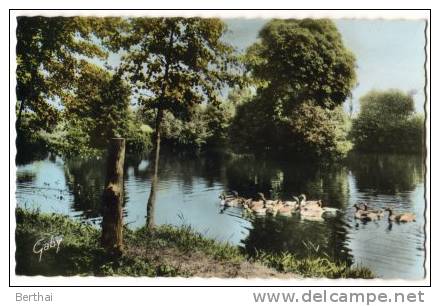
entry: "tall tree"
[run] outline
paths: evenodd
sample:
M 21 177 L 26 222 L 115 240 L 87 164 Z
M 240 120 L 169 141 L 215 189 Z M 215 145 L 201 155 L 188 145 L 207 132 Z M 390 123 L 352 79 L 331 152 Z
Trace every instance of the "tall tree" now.
M 355 148 L 361 151 L 371 151 L 412 152 L 420 152 L 424 150 L 424 115 L 415 113 L 414 101 L 411 92 L 407 93 L 397 90 L 388 90 L 384 91 L 371 91 L 360 98 L 360 111 L 356 118 L 354 118 L 351 134 L 355 144 Z
M 189 112 L 193 105 L 204 103 L 220 104 L 220 90 L 227 84 L 236 84 L 239 80 L 237 62 L 233 55 L 233 47 L 220 40 L 226 29 L 225 24 L 218 19 L 188 18 L 135 18 L 130 20 L 131 27 L 128 35 L 125 40 L 127 53 L 123 58 L 122 70 L 126 71 L 129 78 L 135 87 L 137 94 L 138 101 L 147 108 L 156 109 L 156 141 L 160 142 L 160 125 L 162 121 L 164 111 L 169 111 L 176 115 L 184 115 Z
M 259 40 L 247 50 L 247 62 L 253 77 L 259 85 L 256 97 L 239 107 L 231 129 L 234 143 L 255 149 L 277 151 L 281 153 L 292 152 L 311 157 L 346 153 L 350 148 L 350 144 L 346 142 L 347 122 L 340 105 L 350 96 L 351 90 L 355 84 L 355 59 L 352 53 L 344 47 L 341 36 L 333 22 L 325 19 L 306 19 L 300 20 L 290 19 L 288 20 L 273 20 L 267 23 L 259 33 Z
M 134 18 L 129 21 L 131 27 L 125 39 L 125 48 L 127 53 L 123 58 L 122 70 L 127 72 L 127 76 L 134 86 L 137 93 L 138 102 L 147 108 L 156 110 L 155 131 L 155 167 L 154 182 L 157 181 L 158 161 L 160 149 L 161 133 L 161 128 L 165 110 L 176 116 L 185 117 L 191 110 L 192 106 L 203 103 L 220 104 L 220 91 L 226 84 L 235 85 L 239 80 L 239 68 L 231 46 L 220 39 L 227 29 L 225 25 L 220 19 L 178 18 Z M 155 191 L 151 190 L 150 200 L 154 202 Z M 153 189 L 156 184 L 151 184 Z
M 349 96 L 356 80 L 355 69 L 355 57 L 343 44 L 342 38 L 335 25 L 331 20 L 323 19 L 290 19 L 288 20 L 274 20 L 267 23 L 259 33 L 260 41 L 251 46 L 248 50 L 249 65 L 255 78 L 264 81 L 267 89 L 276 97 L 287 98 L 291 107 L 304 101 L 311 100 L 317 105 L 327 108 L 333 108 L 343 103 Z
M 54 126 L 64 98 L 70 95 L 75 86 L 80 86 L 76 77 L 84 66 L 82 62 L 87 58 L 104 60 L 108 54 L 104 45 L 111 46 L 118 42 L 118 29 L 123 27 L 124 21 L 118 18 L 70 17 L 25 17 L 19 16 L 17 20 L 17 44 L 16 48 L 17 60 L 17 85 L 16 89 L 17 99 L 17 129 L 20 128 L 23 112 L 27 110 L 35 114 L 36 123 L 38 128 L 48 129 Z

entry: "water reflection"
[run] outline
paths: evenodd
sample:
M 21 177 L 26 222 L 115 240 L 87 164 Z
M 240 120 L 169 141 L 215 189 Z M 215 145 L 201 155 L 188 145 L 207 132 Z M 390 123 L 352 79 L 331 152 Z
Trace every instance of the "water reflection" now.
M 125 163 L 125 177 L 124 222 L 134 228 L 150 224 L 188 224 L 206 236 L 239 245 L 251 253 L 261 250 L 278 252 L 289 251 L 300 257 L 308 254 L 307 242 L 319 247 L 319 252 L 341 261 L 369 266 L 380 276 L 391 278 L 421 278 L 424 274 L 423 262 L 424 258 L 424 184 L 423 162 L 421 157 L 392 155 L 352 155 L 345 163 L 325 165 L 289 162 L 248 156 L 214 155 L 191 155 L 161 152 L 159 168 L 155 167 L 155 160 L 137 156 L 127 156 Z M 17 198 L 19 205 L 35 201 L 46 211 L 68 212 L 85 220 L 99 220 L 102 190 L 104 182 L 104 165 L 102 160 L 72 160 L 66 161 L 45 159 L 17 167 Z M 237 190 L 243 196 L 253 196 L 258 192 L 263 192 L 272 198 L 288 199 L 301 193 L 307 194 L 309 198 L 322 199 L 324 204 L 339 210 L 336 216 L 325 218 L 323 222 L 312 222 L 293 217 L 281 217 L 247 218 L 238 208 L 230 208 L 222 211 L 219 205 L 218 195 L 223 191 Z M 359 201 L 368 201 L 372 207 L 390 206 L 395 209 L 415 212 L 418 218 L 413 224 L 391 226 L 384 220 L 363 224 L 354 220 L 353 204 Z M 55 181 L 60 181 L 56 188 L 65 188 L 63 200 L 44 198 L 51 194 L 45 189 L 55 187 Z M 31 191 L 45 187 L 40 193 Z
M 399 192 L 403 192 L 414 189 L 416 185 L 423 182 L 424 177 L 423 164 L 423 156 L 413 155 L 381 154 L 353 154 L 348 158 L 347 162 L 356 179 L 358 188 L 363 191 L 370 190 L 370 192 L 380 194 L 387 194 L 392 195 Z
M 334 218 L 329 218 L 322 222 L 304 221 L 300 220 L 299 216 L 287 217 L 280 216 L 275 218 L 256 218 L 253 222 L 253 228 L 250 229 L 249 234 L 243 241 L 247 252 L 252 254 L 258 251 L 269 251 L 279 253 L 287 251 L 293 252 L 297 257 L 301 258 L 309 255 L 310 249 L 306 247 L 310 242 L 316 249 L 313 251 L 318 254 L 327 256 L 345 262 L 352 263 L 352 257 L 348 249 L 345 244 L 347 232 L 345 227 L 338 224 L 341 220 Z
M 87 160 L 75 159 L 65 161 L 64 169 L 68 188 L 74 199 L 72 204 L 74 210 L 82 213 L 83 218 L 88 219 L 92 219 L 99 218 L 101 215 L 102 192 L 104 187 L 105 174 L 105 166 L 104 159 L 91 159 Z
M 160 140 L 159 142 L 156 146 L 154 158 L 154 170 L 152 179 L 151 184 L 150 194 L 148 198 L 147 207 L 146 226 L 150 229 L 154 227 L 155 222 L 154 221 L 154 208 L 156 204 L 156 197 L 158 181 L 158 171 L 159 167 L 160 151 Z M 143 163 L 141 162 L 140 166 Z M 139 165 L 138 168 L 139 170 Z

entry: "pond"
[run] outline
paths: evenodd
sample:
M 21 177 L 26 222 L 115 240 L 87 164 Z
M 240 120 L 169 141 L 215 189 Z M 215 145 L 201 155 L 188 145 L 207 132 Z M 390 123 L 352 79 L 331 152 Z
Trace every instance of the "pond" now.
M 355 265 L 362 265 L 371 268 L 379 277 L 389 279 L 420 279 L 424 277 L 425 241 L 425 231 L 424 165 L 422 156 L 378 154 L 353 154 L 343 162 L 323 165 L 302 162 L 282 161 L 245 156 L 234 156 L 222 154 L 184 155 L 164 152 L 160 158 L 156 202 L 149 219 L 156 224 L 190 225 L 193 229 L 208 237 L 240 246 L 250 253 L 261 251 L 281 252 L 290 251 L 300 257 L 313 252 Z M 85 160 L 63 160 L 57 157 L 51 156 L 41 159 L 21 162 L 17 165 L 16 196 L 18 206 L 30 208 L 38 208 L 42 211 L 62 213 L 96 225 L 100 224 L 100 203 L 104 180 L 104 161 L 99 159 Z M 268 197 L 284 199 L 303 193 L 311 199 L 321 199 L 326 206 L 337 208 L 338 213 L 321 221 L 302 220 L 298 217 L 249 217 L 239 208 L 222 209 L 218 196 L 222 191 L 233 191 L 245 196 L 253 196 L 258 192 L 263 192 Z M 147 205 L 153 171 L 153 161 L 128 155 L 125 162 L 124 222 L 132 229 L 146 224 Z M 391 224 L 385 219 L 364 224 L 354 219 L 354 204 L 363 200 L 378 208 L 392 207 L 397 211 L 411 211 L 417 215 L 417 221 L 409 224 Z

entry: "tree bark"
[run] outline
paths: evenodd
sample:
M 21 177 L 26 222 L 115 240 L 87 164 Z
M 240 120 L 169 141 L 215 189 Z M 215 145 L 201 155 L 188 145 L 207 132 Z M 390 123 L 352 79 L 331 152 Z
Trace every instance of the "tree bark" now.
M 165 64 L 164 79 L 161 85 L 161 91 L 159 99 L 159 104 L 157 108 L 156 120 L 155 125 L 155 149 L 154 172 L 153 177 L 151 182 L 151 186 L 150 193 L 147 204 L 147 211 L 146 224 L 147 228 L 152 229 L 154 226 L 154 210 L 156 199 L 156 192 L 158 181 L 158 172 L 160 151 L 161 133 L 161 128 L 164 112 L 164 104 L 169 76 L 170 60 L 172 50 L 174 41 L 174 29 L 170 33 L 168 46 L 167 51 L 167 60 Z
M 25 103 L 23 99 L 20 104 L 20 105 L 16 120 L 16 128 L 17 134 L 18 132 L 21 128 L 22 113 L 24 109 Z
M 152 229 L 154 226 L 154 210 L 156 199 L 156 192 L 158 181 L 158 175 L 159 161 L 160 153 L 161 131 L 161 126 L 163 115 L 163 109 L 159 108 L 156 116 L 155 148 L 154 171 L 153 177 L 151 183 L 151 188 L 150 193 L 147 204 L 147 223 L 146 221 L 147 228 Z
M 122 215 L 123 193 L 123 179 L 125 150 L 125 138 L 111 138 L 108 150 L 107 169 L 105 187 L 103 194 L 103 214 L 102 229 L 101 244 L 111 255 L 122 256 L 123 247 L 122 224 L 123 219 Z

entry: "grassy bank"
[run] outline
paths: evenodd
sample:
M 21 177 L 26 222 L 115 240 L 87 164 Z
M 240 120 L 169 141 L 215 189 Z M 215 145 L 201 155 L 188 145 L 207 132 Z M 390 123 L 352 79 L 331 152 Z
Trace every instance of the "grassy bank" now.
M 243 277 L 247 278 L 262 277 L 297 278 L 303 277 L 356 278 L 373 278 L 372 272 L 366 268 L 350 267 L 345 264 L 336 263 L 327 258 L 312 257 L 299 260 L 289 253 L 278 255 L 263 253 L 249 259 L 239 248 L 206 238 L 187 227 L 160 226 L 151 231 L 144 228 L 135 231 L 124 229 L 125 254 L 120 258 L 116 259 L 108 257 L 99 245 L 100 230 L 58 214 L 42 214 L 37 211 L 16 209 L 17 226 L 16 231 L 16 274 L 21 275 L 90 275 L 101 276 L 114 275 L 137 276 L 158 276 Z M 54 246 L 42 252 L 40 262 L 38 254 L 34 253 L 34 244 L 44 238 L 35 250 L 39 251 L 43 246 L 43 241 L 49 241 L 52 236 L 62 236 L 62 241 L 58 250 Z

